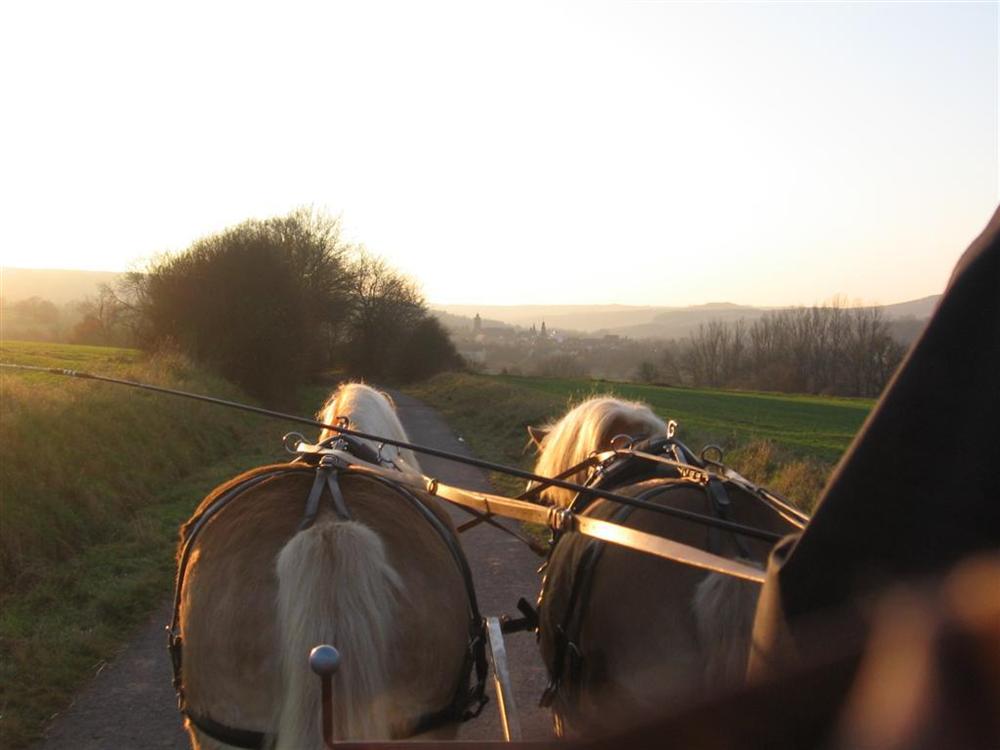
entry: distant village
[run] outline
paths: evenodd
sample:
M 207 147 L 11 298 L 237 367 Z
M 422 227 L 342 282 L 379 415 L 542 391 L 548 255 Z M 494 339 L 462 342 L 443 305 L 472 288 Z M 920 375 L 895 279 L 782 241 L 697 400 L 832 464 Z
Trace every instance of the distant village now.
M 460 354 L 471 368 L 490 373 L 574 377 L 585 376 L 629 380 L 641 378 L 643 368 L 648 375 L 654 363 L 662 359 L 665 347 L 662 342 L 635 340 L 615 334 L 597 335 L 551 329 L 543 319 L 527 327 L 485 320 L 477 313 L 472 319 L 448 315 L 443 319 Z

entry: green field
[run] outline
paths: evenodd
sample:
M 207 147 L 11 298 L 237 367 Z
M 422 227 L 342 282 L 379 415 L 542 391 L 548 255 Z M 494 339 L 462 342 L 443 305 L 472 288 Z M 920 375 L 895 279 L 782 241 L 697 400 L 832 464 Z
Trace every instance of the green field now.
M 68 704 L 76 690 L 109 658 L 171 590 L 174 569 L 173 554 L 179 525 L 213 486 L 246 469 L 281 457 L 280 437 L 289 426 L 208 405 L 91 381 L 4 369 L 0 371 L 0 441 L 3 447 L 0 473 L 0 748 L 22 747 L 37 739 L 47 719 Z M 136 350 L 26 342 L 2 342 L 0 361 L 83 370 L 245 401 L 240 391 L 175 355 L 146 356 Z
M 708 442 L 720 445 L 726 452 L 726 462 L 751 479 L 785 495 L 805 509 L 811 509 L 836 460 L 841 456 L 874 404 L 869 400 L 659 387 L 578 379 L 558 379 L 458 374 L 445 374 L 407 390 L 442 411 L 453 427 L 459 430 L 480 457 L 529 468 L 534 459 L 526 449 L 525 425 L 542 425 L 564 414 L 570 406 L 592 395 L 607 394 L 646 402 L 664 419 L 675 419 L 679 424 L 678 436 L 696 451 Z M 492 480 L 505 491 L 515 493 L 523 489 L 517 481 L 497 475 Z
M 869 399 L 833 398 L 766 393 L 677 388 L 575 379 L 555 379 L 500 376 L 496 380 L 519 388 L 548 393 L 570 403 L 598 393 L 608 393 L 649 404 L 659 416 L 678 421 L 681 438 L 689 434 L 733 447 L 757 440 L 770 441 L 801 456 L 809 456 L 828 461 L 838 460 L 875 403 Z

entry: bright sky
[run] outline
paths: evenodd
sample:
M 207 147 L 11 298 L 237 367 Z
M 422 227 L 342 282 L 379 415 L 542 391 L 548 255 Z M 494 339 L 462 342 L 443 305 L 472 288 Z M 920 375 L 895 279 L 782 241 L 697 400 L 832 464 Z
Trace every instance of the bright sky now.
M 98 3 L 5 2 L 0 10 L 0 258 L 4 265 L 119 270 L 159 251 L 181 250 L 197 237 L 254 216 L 267 217 L 307 204 L 342 216 L 348 235 L 420 280 L 428 300 L 441 303 L 607 303 L 681 305 L 717 301 L 757 304 L 812 304 L 837 295 L 886 304 L 940 292 L 959 254 L 984 225 L 998 203 L 998 7 L 996 3 L 623 4 L 459 3 Z

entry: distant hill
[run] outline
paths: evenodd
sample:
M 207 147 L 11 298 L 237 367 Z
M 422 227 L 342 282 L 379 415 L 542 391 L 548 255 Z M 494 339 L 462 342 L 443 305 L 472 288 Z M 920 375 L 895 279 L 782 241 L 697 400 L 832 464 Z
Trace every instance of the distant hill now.
M 932 295 L 920 299 L 883 306 L 887 317 L 894 319 L 907 318 L 912 317 L 918 319 L 925 319 L 930 317 L 942 295 Z
M 459 316 L 471 318 L 478 313 L 484 318 L 527 328 L 533 325 L 540 326 L 544 320 L 548 329 L 585 332 L 616 326 L 635 325 L 651 321 L 657 313 L 666 308 L 650 307 L 636 307 L 621 305 L 519 305 L 515 306 L 431 305 L 435 309 Z
M 88 271 L 56 269 L 29 269 L 9 267 L 1 267 L 0 272 L 0 295 L 7 304 L 32 297 L 39 297 L 50 301 L 58 305 L 96 295 L 101 285 L 112 283 L 122 275 L 115 272 Z
M 668 339 L 686 337 L 701 325 L 713 320 L 730 321 L 745 319 L 750 322 L 779 307 L 756 307 L 723 302 L 683 307 L 628 306 L 624 305 L 521 305 L 515 306 L 435 305 L 436 311 L 470 321 L 477 312 L 484 318 L 484 326 L 487 318 L 516 326 L 528 327 L 545 322 L 548 330 L 598 334 L 614 334 L 638 339 L 649 338 Z M 886 317 L 894 321 L 902 321 L 898 327 L 903 338 L 909 339 L 922 328 L 922 322 L 928 318 L 939 300 L 940 294 L 920 299 L 884 306 Z
M 774 308 L 762 308 L 729 304 L 713 304 L 666 310 L 658 314 L 648 323 L 639 325 L 602 329 L 602 333 L 615 334 L 632 338 L 659 338 L 664 339 L 683 338 L 697 331 L 698 327 L 711 321 L 733 322 L 742 319 L 752 322 Z

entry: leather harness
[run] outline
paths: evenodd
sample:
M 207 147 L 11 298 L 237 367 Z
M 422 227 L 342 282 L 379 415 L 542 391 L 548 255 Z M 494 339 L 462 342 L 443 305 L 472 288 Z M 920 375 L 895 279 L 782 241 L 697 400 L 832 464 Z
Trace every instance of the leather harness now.
M 569 596 L 561 621 L 555 628 L 553 663 L 548 665 L 550 680 L 539 701 L 539 706 L 550 707 L 568 671 L 570 680 L 579 681 L 583 658 L 579 643 L 584 617 L 596 568 L 606 544 L 592 539 L 581 554 L 574 573 Z M 672 488 L 693 486 L 678 468 L 662 465 L 653 465 L 634 456 L 616 455 L 596 467 L 584 484 L 588 487 L 610 489 L 651 480 L 659 480 L 657 485 L 642 492 L 635 498 L 648 501 Z M 635 448 L 652 455 L 667 455 L 681 463 L 701 468 L 705 465 L 681 443 L 670 438 L 657 437 L 636 444 Z M 696 485 L 704 488 L 710 510 L 719 518 L 728 521 L 730 502 L 724 481 L 707 474 L 707 480 Z M 607 520 L 613 523 L 624 525 L 635 510 L 635 506 L 621 505 L 613 509 Z M 580 491 L 568 507 L 575 513 L 584 513 L 596 497 Z M 717 555 L 721 549 L 721 530 L 708 527 L 707 549 Z M 549 576 L 546 571 L 538 600 L 539 612 L 544 605 Z M 742 539 L 729 532 L 742 556 L 749 557 L 749 553 Z M 553 538 L 548 561 L 543 568 L 547 568 L 557 545 L 565 535 L 561 534 Z
M 182 640 L 179 629 L 181 594 L 186 570 L 196 539 L 209 521 L 250 490 L 266 481 L 293 474 L 315 471 L 315 479 L 305 503 L 303 518 L 296 532 L 310 528 L 318 515 L 322 499 L 328 497 L 333 512 L 342 521 L 352 519 L 337 478 L 343 475 L 363 476 L 398 494 L 429 523 L 448 549 L 460 573 L 467 593 L 469 614 L 469 643 L 458 688 L 449 705 L 419 718 L 412 734 L 419 734 L 446 722 L 469 719 L 478 716 L 488 699 L 485 695 L 487 671 L 485 621 L 480 613 L 469 565 L 455 534 L 426 504 L 420 497 L 402 485 L 380 476 L 362 472 L 337 462 L 331 454 L 298 458 L 292 462 L 252 476 L 225 491 L 184 526 L 181 552 L 176 579 L 173 612 L 168 631 L 168 648 L 173 668 L 173 684 L 177 695 L 179 711 L 200 731 L 218 741 L 233 746 L 255 750 L 264 747 L 267 735 L 262 732 L 229 727 L 209 717 L 192 711 L 185 701 L 182 678 Z M 367 463 L 386 463 L 374 450 L 359 441 L 337 437 L 327 442 Z M 474 667 L 477 681 L 469 688 L 469 678 Z

